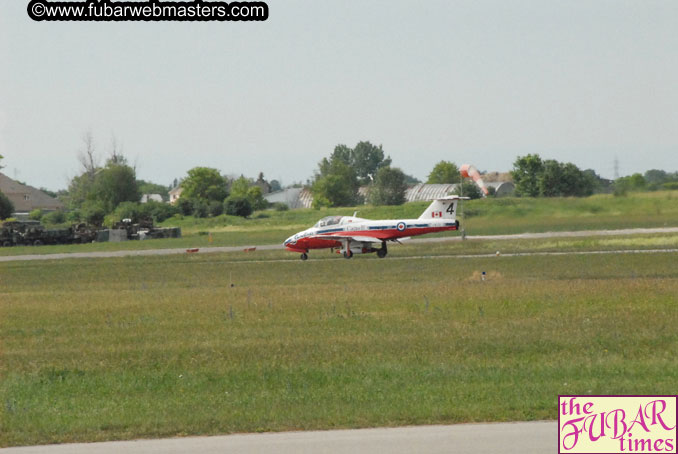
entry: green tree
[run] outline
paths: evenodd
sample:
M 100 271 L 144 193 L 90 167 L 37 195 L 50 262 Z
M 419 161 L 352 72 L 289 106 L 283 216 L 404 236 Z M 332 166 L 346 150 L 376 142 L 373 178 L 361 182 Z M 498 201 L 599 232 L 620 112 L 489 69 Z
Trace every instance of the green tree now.
M 282 190 L 282 189 L 281 185 L 279 181 L 274 179 L 270 181 L 271 192 L 276 192 Z
M 319 176 L 327 176 L 334 173 L 333 168 L 336 162 L 342 162 L 353 169 L 358 180 L 359 184 L 366 184 L 371 181 L 370 174 L 373 179 L 380 168 L 390 166 L 391 162 L 391 158 L 385 156 L 381 145 L 376 146 L 367 141 L 361 141 L 353 149 L 345 145 L 341 144 L 337 145 L 329 159 L 324 157 L 319 164 Z
M 515 192 L 517 196 L 521 196 L 536 197 L 540 195 L 539 176 L 543 169 L 543 163 L 538 154 L 529 154 L 525 156 L 518 157 L 514 163 L 511 173 L 516 188 Z
M 373 205 L 402 205 L 405 201 L 405 192 L 407 188 L 406 180 L 406 176 L 402 170 L 398 168 L 383 167 L 378 170 L 373 186 L 370 189 L 370 193 L 369 197 L 370 201 Z
M 539 195 L 547 197 L 554 197 L 563 195 L 565 183 L 563 180 L 563 168 L 562 164 L 554 160 L 547 160 L 542 162 L 542 168 L 537 176 L 538 194 Z
M 226 180 L 222 177 L 217 169 L 204 167 L 196 167 L 188 171 L 188 177 L 182 181 L 182 187 L 183 189 L 181 198 L 194 199 L 201 199 L 205 201 L 223 201 L 228 195 Z
M 561 164 L 561 180 L 560 184 L 562 196 L 584 197 L 593 194 L 596 184 L 595 172 L 593 175 L 579 169 L 574 163 Z
M 247 194 L 247 198 L 250 202 L 254 210 L 262 210 L 268 207 L 268 203 L 264 197 L 263 194 L 262 188 L 258 186 L 251 186 L 248 190 Z
M 468 197 L 471 199 L 480 199 L 483 195 L 479 187 L 474 183 L 467 181 L 463 181 L 459 187 L 459 185 L 454 189 L 453 194 L 460 195 L 464 197 Z
M 81 211 L 81 216 L 87 224 L 95 226 L 102 226 L 107 212 L 105 207 L 103 203 L 99 201 L 88 201 L 83 204 Z
M 251 181 L 242 175 L 231 183 L 230 190 L 230 195 L 234 197 L 246 198 L 250 187 L 252 183 Z
M 0 192 L 0 219 L 6 219 L 10 217 L 14 211 L 14 205 L 4 193 Z
M 669 173 L 663 170 L 656 169 L 652 169 L 645 172 L 644 177 L 647 184 L 652 185 L 654 184 L 659 185 L 667 181 L 669 181 L 670 177 Z
M 264 198 L 262 189 L 244 176 L 242 176 L 231 183 L 231 191 L 230 189 L 231 196 L 238 198 L 246 198 L 250 203 L 251 208 L 254 210 L 260 210 L 267 207 L 268 203 Z
M 121 203 L 126 201 L 139 202 L 140 194 L 137 183 L 135 169 L 127 164 L 127 159 L 117 150 L 117 146 L 114 140 L 110 156 L 104 167 L 99 167 L 92 136 L 89 132 L 83 137 L 85 148 L 79 155 L 79 159 L 83 167 L 83 173 L 70 180 L 67 201 L 70 209 L 79 209 L 87 202 L 93 202 L 101 204 L 106 213 L 110 213 Z
M 68 189 L 68 206 L 72 209 L 79 209 L 90 197 L 94 183 L 95 175 L 86 172 L 71 179 Z
M 561 163 L 555 160 L 546 160 L 542 162 L 542 168 L 537 177 L 539 191 L 539 195 L 545 197 L 576 196 L 578 197 L 591 195 L 596 187 L 598 178 L 594 171 L 583 171 L 572 163 Z
M 428 177 L 427 184 L 452 184 L 459 183 L 461 179 L 459 168 L 454 163 L 444 160 L 437 163 L 432 170 Z
M 358 178 L 363 185 L 371 181 L 370 175 L 375 178 L 378 171 L 382 168 L 389 167 L 392 161 L 390 157 L 385 156 L 382 145 L 376 146 L 368 141 L 361 141 L 354 147 L 352 155 L 352 161 L 350 164 L 354 169 Z
M 615 180 L 614 185 L 614 195 L 624 195 L 630 191 L 641 191 L 646 189 L 647 185 L 646 181 L 642 174 L 638 173 L 629 176 L 621 177 Z
M 329 167 L 324 170 L 325 175 L 318 175 L 311 188 L 314 198 L 314 207 L 325 206 L 337 207 L 338 206 L 351 206 L 357 204 L 359 200 L 358 192 L 359 182 L 354 169 L 339 159 L 335 159 L 329 162 Z M 321 162 L 321 167 L 325 163 Z
M 121 202 L 138 202 L 141 195 L 138 188 L 135 171 L 132 167 L 118 161 L 110 160 L 105 167 L 96 174 L 87 199 L 91 201 L 101 202 L 106 212 L 112 212 Z
M 421 183 L 421 180 L 411 175 L 407 174 L 405 174 L 405 182 L 408 186 L 415 185 Z

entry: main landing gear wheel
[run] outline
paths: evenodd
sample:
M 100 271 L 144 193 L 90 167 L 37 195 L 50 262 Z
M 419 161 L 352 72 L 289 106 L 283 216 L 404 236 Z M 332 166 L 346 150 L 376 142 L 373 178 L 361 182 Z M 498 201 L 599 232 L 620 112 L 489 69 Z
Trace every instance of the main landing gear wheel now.
M 308 257 L 307 253 L 302 253 L 300 257 L 302 261 L 304 261 L 308 259 Z
M 387 247 L 385 242 L 382 242 L 382 248 L 377 250 L 377 256 L 380 258 L 385 258 L 388 252 Z
M 353 255 L 352 251 L 348 250 L 343 253 L 344 258 L 349 259 L 353 257 Z

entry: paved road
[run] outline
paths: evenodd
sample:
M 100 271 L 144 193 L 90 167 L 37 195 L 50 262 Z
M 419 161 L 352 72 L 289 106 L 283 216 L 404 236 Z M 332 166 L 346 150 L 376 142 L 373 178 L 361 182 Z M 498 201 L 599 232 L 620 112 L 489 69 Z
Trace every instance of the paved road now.
M 560 232 L 528 233 L 505 235 L 494 235 L 466 236 L 470 240 L 495 240 L 528 239 L 571 237 L 600 236 L 664 233 L 678 233 L 678 227 L 668 227 L 664 228 L 650 228 L 607 230 Z M 186 248 L 172 249 L 128 250 L 114 251 L 86 252 L 6 256 L 0 256 L 0 262 L 39 260 L 51 260 L 81 258 L 102 258 L 136 256 L 147 256 L 181 254 L 186 253 Z M 212 247 L 200 248 L 198 253 L 233 252 L 238 252 L 251 247 L 257 250 L 274 250 L 283 249 L 283 245 L 259 245 L 255 246 Z M 455 241 L 462 240 L 459 236 L 449 237 L 417 238 L 408 241 L 408 243 L 425 243 Z
M 467 454 L 540 454 L 557 452 L 557 423 L 550 421 L 532 422 L 477 424 L 465 424 L 446 426 L 427 426 L 349 430 L 244 434 L 208 437 L 194 437 L 152 440 L 56 445 L 0 449 L 1 454 L 177 454 L 189 453 L 212 454 L 222 453 L 273 454 L 380 454 L 415 454 L 442 453 Z

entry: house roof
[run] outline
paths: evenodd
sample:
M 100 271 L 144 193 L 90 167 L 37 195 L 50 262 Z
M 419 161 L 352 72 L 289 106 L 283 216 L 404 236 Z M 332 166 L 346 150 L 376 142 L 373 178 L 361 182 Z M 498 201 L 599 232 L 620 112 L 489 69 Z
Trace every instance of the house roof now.
M 0 173 L 0 191 L 7 196 L 14 206 L 16 212 L 29 212 L 35 209 L 50 210 L 56 210 L 64 207 L 62 202 L 31 186 L 24 185 Z
M 183 190 L 184 189 L 180 186 L 177 186 L 169 191 L 170 196 L 175 194 L 180 195 Z

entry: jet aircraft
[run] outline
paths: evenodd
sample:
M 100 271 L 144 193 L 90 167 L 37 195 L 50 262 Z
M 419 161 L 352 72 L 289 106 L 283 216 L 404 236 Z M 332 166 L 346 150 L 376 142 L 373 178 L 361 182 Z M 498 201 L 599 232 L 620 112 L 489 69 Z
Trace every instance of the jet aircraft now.
M 302 261 L 307 259 L 309 250 L 329 248 L 336 249 L 348 260 L 355 254 L 376 252 L 379 259 L 387 256 L 387 241 L 397 241 L 414 236 L 443 231 L 459 230 L 459 223 L 456 219 L 456 212 L 459 201 L 468 197 L 449 196 L 434 200 L 418 219 L 371 220 L 350 216 L 329 216 L 320 220 L 312 227 L 296 234 L 287 239 L 283 244 L 288 251 L 300 253 Z M 381 248 L 375 248 L 374 243 L 381 243 Z

